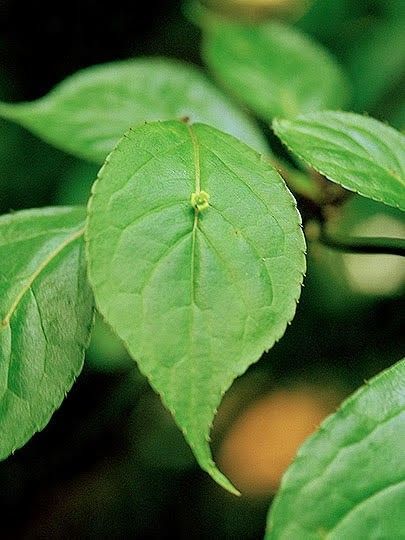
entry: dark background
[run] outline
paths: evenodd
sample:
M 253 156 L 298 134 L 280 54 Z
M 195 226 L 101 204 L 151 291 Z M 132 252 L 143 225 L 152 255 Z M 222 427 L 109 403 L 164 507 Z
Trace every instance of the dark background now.
M 1 538 L 168 538 L 262 538 L 270 495 L 251 495 L 237 499 L 224 492 L 199 470 L 177 429 L 120 345 L 99 323 L 82 375 L 46 429 L 0 466 Z M 233 422 L 258 397 L 289 387 L 310 388 L 320 402 L 334 394 L 339 401 L 366 379 L 401 358 L 401 330 L 403 302 L 399 292 L 363 294 L 350 284 L 341 255 L 316 248 L 310 250 L 307 281 L 295 320 L 280 343 L 232 387 L 213 435 L 214 449 L 218 451 Z M 38 99 L 63 78 L 87 65 L 141 55 L 173 56 L 201 64 L 199 53 L 199 31 L 183 16 L 179 2 L 165 1 L 151 3 L 117 2 L 108 7 L 91 0 L 56 2 L 51 5 L 11 0 L 0 0 L 0 95 L 8 101 Z M 401 128 L 405 127 L 402 88 L 404 48 L 404 2 L 395 1 L 320 0 L 295 24 L 326 45 L 347 69 L 354 85 L 352 110 L 366 111 Z M 38 206 L 84 202 L 97 169 L 50 147 L 19 127 L 0 121 L 0 212 Z M 398 213 L 364 199 L 353 198 L 341 212 L 342 228 L 354 227 L 359 217 L 381 215 L 398 221 Z M 288 411 L 279 411 L 285 418 L 287 435 L 289 427 Z M 372 265 L 386 264 L 373 258 Z

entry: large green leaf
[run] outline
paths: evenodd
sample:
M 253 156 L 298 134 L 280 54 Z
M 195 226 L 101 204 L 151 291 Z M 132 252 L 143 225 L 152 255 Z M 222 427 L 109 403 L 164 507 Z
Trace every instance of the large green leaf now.
M 355 539 L 397 539 L 405 537 L 405 524 L 403 511 L 405 507 L 405 467 L 404 452 L 405 430 L 405 359 L 378 375 L 346 401 L 336 413 L 323 422 L 319 430 L 304 443 L 295 460 L 284 476 L 281 487 L 270 512 L 266 540 L 315 540 L 326 538 L 332 540 Z
M 90 279 L 100 311 L 126 344 L 128 349 L 176 419 L 201 466 L 226 488 L 233 489 L 227 480 L 214 466 L 208 443 L 211 424 L 222 396 L 236 377 L 241 374 L 281 337 L 294 314 L 305 265 L 304 242 L 294 201 L 280 177 L 266 160 L 246 145 L 228 135 L 202 124 L 189 125 L 176 121 L 142 125 L 127 133 L 107 160 L 94 187 L 89 207 L 86 234 Z
M 65 80 L 46 96 L 34 102 L 12 104 L 0 103 L 0 116 L 17 122 L 48 142 L 74 155 L 101 163 L 130 126 L 146 121 L 188 118 L 193 122 L 200 121 L 213 125 L 239 138 L 264 153 L 269 151 L 261 132 L 246 115 L 233 105 L 196 67 L 173 60 L 157 58 L 144 58 L 90 67 L 81 71 Z
M 18 212 L 0 217 L 0 460 L 4 458 L 21 446 L 36 432 L 45 426 L 53 413 L 59 406 L 82 368 L 85 347 L 88 343 L 93 311 L 92 294 L 87 283 L 83 241 L 84 209 L 61 207 Z
M 220 21 L 212 22 L 207 28 L 203 48 L 203 56 L 217 78 L 228 90 L 266 121 L 270 121 L 275 117 L 291 117 L 301 113 L 331 108 L 339 108 L 345 105 L 347 98 L 347 82 L 339 67 L 326 51 L 296 30 L 275 22 L 252 26 Z
M 273 125 L 275 132 L 294 154 L 304 160 L 312 167 L 333 181 L 352 191 L 381 202 L 405 210 L 405 136 L 394 129 L 372 118 L 351 113 L 326 111 L 304 115 L 292 120 L 274 120 Z

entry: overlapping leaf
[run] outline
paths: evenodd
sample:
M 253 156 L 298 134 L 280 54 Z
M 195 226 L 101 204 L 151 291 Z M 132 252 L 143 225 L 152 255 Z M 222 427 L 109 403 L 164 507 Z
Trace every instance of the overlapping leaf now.
M 292 120 L 277 120 L 272 123 L 276 133 L 292 152 L 305 161 L 312 167 L 330 179 L 348 189 L 375 200 L 405 210 L 405 136 L 394 129 L 372 118 L 351 113 L 328 111 L 299 116 Z
M 283 479 L 281 489 L 274 502 L 269 517 L 266 540 L 316 540 L 323 537 L 332 540 L 351 538 L 403 538 L 405 534 L 403 511 L 405 504 L 405 462 L 403 455 L 405 436 L 405 359 L 376 377 L 347 400 L 338 411 L 324 422 L 316 433 L 301 448 L 294 463 L 289 468 Z
M 176 419 L 201 466 L 226 488 L 233 490 L 229 482 L 215 467 L 208 443 L 211 424 L 222 396 L 235 378 L 241 374 L 281 337 L 294 314 L 305 265 L 304 242 L 294 201 L 278 174 L 260 155 L 236 139 L 204 124 L 185 125 L 179 121 L 145 124 L 129 132 L 109 157 L 94 187 L 89 207 L 86 234 L 90 279 L 100 311 L 120 337 Z
M 18 212 L 0 217 L 0 458 L 4 458 L 21 446 L 37 431 L 45 426 L 80 372 L 91 326 L 93 306 L 92 295 L 87 282 L 83 239 L 84 209 L 59 207 Z
M 90 67 L 81 71 L 65 80 L 46 96 L 34 102 L 12 104 L 0 103 L 0 116 L 17 122 L 48 142 L 74 155 L 101 163 L 129 127 L 149 120 L 164 120 L 188 117 L 194 122 L 199 121 L 207 123 L 234 135 L 262 152 L 268 152 L 268 147 L 260 131 L 249 118 L 230 102 L 196 67 L 173 60 L 156 58 L 143 58 Z

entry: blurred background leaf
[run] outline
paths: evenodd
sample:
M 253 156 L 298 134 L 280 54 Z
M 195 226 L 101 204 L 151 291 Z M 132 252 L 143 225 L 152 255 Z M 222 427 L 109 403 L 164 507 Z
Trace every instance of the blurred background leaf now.
M 269 122 L 275 117 L 290 118 L 302 113 L 326 109 L 343 108 L 349 101 L 349 86 L 344 74 L 339 65 L 327 51 L 303 34 L 288 26 L 275 22 L 255 24 L 244 24 L 216 19 L 209 19 L 203 26 L 203 36 L 202 55 L 208 66 L 219 83 L 263 120 Z
M 144 57 L 127 61 L 106 63 L 81 70 L 58 84 L 48 94 L 37 100 L 14 103 L 0 101 L 0 116 L 23 126 L 48 143 L 77 157 L 101 164 L 127 130 L 148 121 L 175 120 L 187 119 L 191 122 L 202 122 L 216 127 L 239 138 L 262 153 L 267 153 L 268 149 L 260 131 L 252 120 L 233 104 L 231 100 L 212 84 L 202 72 L 190 64 L 167 58 Z

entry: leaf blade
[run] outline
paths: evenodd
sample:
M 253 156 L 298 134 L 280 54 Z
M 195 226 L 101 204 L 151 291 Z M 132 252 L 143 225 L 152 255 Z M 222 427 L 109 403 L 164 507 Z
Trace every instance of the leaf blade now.
M 43 429 L 80 372 L 84 357 L 84 350 L 88 343 L 92 314 L 92 295 L 88 287 L 85 275 L 86 270 L 83 252 L 83 209 L 48 209 L 23 211 L 0 217 L 0 394 L 0 424 L 2 435 L 0 442 L 0 458 L 3 459 L 26 442 L 36 432 Z
M 274 22 L 255 25 L 245 25 L 219 20 L 206 27 L 203 45 L 203 58 L 222 86 L 264 120 L 269 122 L 275 117 L 293 117 L 300 113 L 332 108 L 341 108 L 346 104 L 348 97 L 348 84 L 343 73 L 327 51 L 296 30 L 283 24 Z
M 343 538 L 348 536 L 369 537 L 377 533 L 378 537 L 396 537 L 404 534 L 403 520 L 394 517 L 402 515 L 404 496 L 405 469 L 402 458 L 402 441 L 405 436 L 405 394 L 404 389 L 405 359 L 381 373 L 345 401 L 339 410 L 323 422 L 319 430 L 306 441 L 299 451 L 296 459 L 286 472 L 280 489 L 269 515 L 266 539 L 285 538 L 319 538 L 320 534 L 329 538 Z
M 405 137 L 394 129 L 374 119 L 352 113 L 342 112 L 327 111 L 300 116 L 294 120 L 274 120 L 273 125 L 275 132 L 291 151 L 319 172 L 331 180 L 350 190 L 380 202 L 405 210 Z
M 236 491 L 214 465 L 208 441 L 212 421 L 223 395 L 234 379 L 239 375 L 283 334 L 287 323 L 293 316 L 305 265 L 304 242 L 294 201 L 280 178 L 266 161 L 244 144 L 229 136 L 203 124 L 188 126 L 178 122 L 165 122 L 145 125 L 130 131 L 110 156 L 95 185 L 89 206 L 86 239 L 90 278 L 99 309 L 127 346 L 129 351 L 175 418 L 201 466 L 220 484 L 230 491 Z M 198 212 L 192 207 L 193 195 L 201 189 L 209 195 L 208 207 Z
M 76 73 L 60 83 L 46 96 L 34 102 L 12 104 L 0 102 L 0 116 L 19 123 L 51 144 L 82 158 L 101 163 L 126 131 L 135 124 L 155 120 L 180 119 L 188 116 L 191 121 L 202 121 L 213 125 L 242 139 L 263 153 L 270 153 L 264 138 L 255 123 L 215 88 L 198 68 L 178 61 L 160 58 L 142 58 L 134 60 L 116 62 L 87 68 Z

